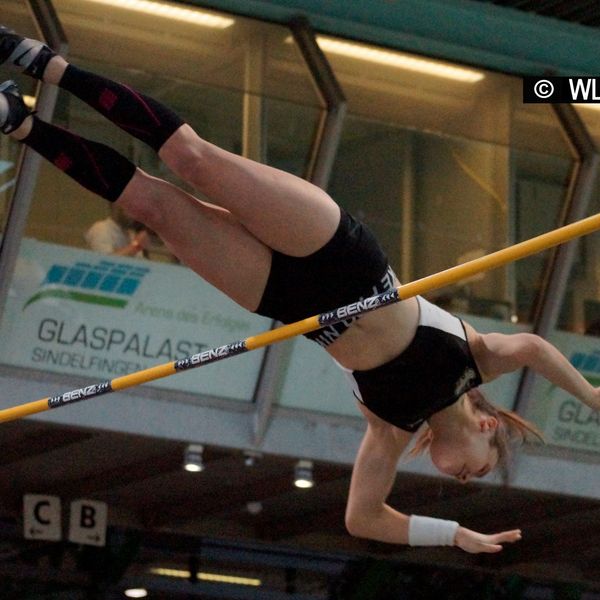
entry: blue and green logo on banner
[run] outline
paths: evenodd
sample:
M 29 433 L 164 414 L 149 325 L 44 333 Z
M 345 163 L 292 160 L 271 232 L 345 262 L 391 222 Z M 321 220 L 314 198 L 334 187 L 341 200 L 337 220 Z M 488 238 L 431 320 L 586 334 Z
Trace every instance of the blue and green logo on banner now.
M 23 305 L 23 311 L 32 304 L 45 298 L 57 298 L 114 308 L 125 308 L 129 300 L 136 292 L 144 276 L 149 272 L 150 268 L 102 260 L 96 264 L 77 262 L 71 266 L 57 265 L 51 265 L 39 290 Z

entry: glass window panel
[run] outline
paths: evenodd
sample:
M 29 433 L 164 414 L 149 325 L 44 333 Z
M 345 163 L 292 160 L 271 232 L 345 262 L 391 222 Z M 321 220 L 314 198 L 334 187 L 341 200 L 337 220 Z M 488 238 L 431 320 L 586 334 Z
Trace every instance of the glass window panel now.
M 554 112 L 548 104 L 523 104 L 522 99 L 522 84 L 520 78 L 515 78 L 506 84 L 511 91 L 510 144 L 515 149 L 540 155 L 557 156 L 570 161 L 572 156 L 565 137 Z
M 16 293 L 3 321 L 4 334 L 20 336 L 21 350 L 18 357 L 0 356 L 0 361 L 67 373 L 112 377 L 178 358 L 254 334 L 269 327 L 271 321 L 250 314 L 226 300 L 205 282 L 179 265 L 154 263 L 174 260 L 158 240 L 154 240 L 149 261 L 121 259 L 90 253 L 84 235 L 92 224 L 112 216 L 111 205 L 93 195 L 43 161 L 36 188 L 14 283 Z M 118 6 L 92 0 L 56 0 L 55 6 L 69 42 L 69 57 L 76 65 L 124 82 L 160 100 L 183 116 L 204 138 L 225 148 L 303 175 L 321 111 L 320 103 L 303 61 L 286 28 L 210 12 L 230 20 L 227 28 L 219 29 L 129 10 L 125 1 Z M 132 139 L 72 95 L 60 91 L 54 122 L 92 140 L 108 144 L 150 173 L 191 189 L 168 172 L 152 150 Z M 235 378 L 229 377 L 230 363 L 220 364 L 196 374 L 169 378 L 152 385 L 246 401 L 252 398 L 263 350 L 239 358 Z M 7 24 L 37 38 L 34 27 L 24 27 L 16 12 Z M 64 276 L 53 280 L 53 267 L 60 267 Z M 197 16 L 205 11 L 189 8 Z M 152 294 L 144 293 L 151 285 Z
M 584 377 L 594 386 L 600 385 L 600 270 L 600 234 L 594 233 L 579 239 L 573 264 L 555 330 L 550 332 L 549 338 Z M 542 430 L 548 444 L 593 453 L 599 453 L 597 419 L 594 412 L 567 393 L 538 376 L 535 380 L 527 416 Z M 552 225 L 550 216 L 545 213 L 545 207 L 557 203 L 558 189 L 564 182 L 568 169 L 555 160 L 553 164 L 546 159 L 547 169 L 541 169 L 535 164 L 526 165 L 530 168 L 523 178 L 522 192 L 539 208 L 522 215 L 522 223 L 527 228 Z M 577 107 L 578 113 L 597 145 L 600 143 L 600 111 L 591 107 Z M 588 214 L 597 214 L 600 210 L 600 182 L 597 176 L 592 191 Z M 520 283 L 525 283 L 528 275 L 525 266 L 521 274 Z M 527 260 L 543 260 L 543 257 L 533 257 Z
M 574 266 L 569 276 L 565 298 L 563 303 L 557 328 L 559 329 L 587 335 L 594 338 L 600 336 L 600 272 L 598 268 L 600 261 L 600 234 L 595 233 L 579 239 Z M 600 147 L 600 112 L 597 105 L 577 105 L 576 109 L 597 147 Z M 600 177 L 597 176 L 593 186 L 588 215 L 600 213 Z
M 0 225 L 2 233 L 6 225 L 11 198 L 15 188 L 17 163 L 20 155 L 21 147 L 9 137 L 5 136 L 0 136 Z
M 515 151 L 513 155 L 515 190 L 513 213 L 514 238 L 517 243 L 552 230 L 561 225 L 559 221 L 573 167 L 571 161 L 565 158 L 530 152 Z M 515 282 L 516 312 L 520 321 L 531 322 L 551 251 L 547 251 L 533 255 L 515 263 L 514 268 Z
M 225 17 L 230 24 L 223 28 L 209 27 L 132 10 L 127 3 L 110 3 L 93 0 L 58 0 L 55 5 L 69 41 L 70 58 L 80 66 L 127 83 L 163 101 L 180 114 L 205 138 L 226 149 L 303 174 L 321 109 L 309 74 L 287 28 L 208 11 L 190 8 L 190 14 Z M 27 235 L 43 240 L 85 247 L 84 234 L 91 223 L 109 216 L 109 206 L 44 164 L 27 229 Z M 151 150 L 123 133 L 75 98 L 61 91 L 54 121 L 85 136 L 112 146 L 147 171 L 188 188 L 170 173 Z M 153 258 L 161 259 L 164 251 L 157 245 Z
M 349 111 L 331 188 L 334 197 L 369 222 L 385 247 L 399 276 L 405 281 L 421 277 L 502 248 L 555 227 L 566 189 L 572 158 L 556 117 L 548 106 L 522 104 L 521 82 L 518 78 L 406 54 L 321 36 L 320 43 L 348 97 Z M 436 293 L 435 298 L 457 311 L 510 320 L 529 321 L 545 262 L 543 255 L 521 265 L 510 265 Z M 549 196 L 543 206 L 544 218 L 531 224 L 531 215 L 540 210 L 543 191 Z M 527 195 L 525 182 L 533 180 L 537 183 L 536 193 Z
M 219 88 L 225 88 L 294 101 L 311 105 L 318 105 L 312 82 L 301 57 L 294 44 L 286 43 L 290 36 L 287 28 L 207 10 L 188 7 L 192 15 L 216 16 L 230 19 L 230 25 L 212 27 L 170 17 L 163 7 L 182 6 L 164 2 L 147 3 L 157 5 L 156 14 L 131 9 L 134 3 L 108 0 L 56 0 L 55 5 L 68 34 L 72 56 L 84 56 L 131 71 L 139 69 L 145 72 L 167 76 L 173 81 L 170 86 L 177 86 L 179 78 Z M 202 104 L 202 96 L 197 96 L 191 105 Z
M 17 165 L 22 149 L 21 145 L 5 135 L 0 135 L 0 223 L 1 231 L 4 231 L 10 203 L 15 186 Z M 2 0 L 2 21 L 27 35 L 37 36 L 38 34 L 26 5 L 21 0 Z M 35 81 L 16 72 L 6 70 L 4 79 L 14 79 L 25 96 L 27 102 L 32 105 L 34 101 Z
M 581 238 L 577 243 L 577 249 L 574 263 L 568 279 L 567 288 L 557 324 L 557 329 L 586 335 L 595 338 L 600 336 L 600 272 L 598 268 L 600 261 L 600 233 L 594 233 Z M 600 147 L 600 111 L 593 107 L 582 106 L 577 108 L 578 113 L 592 137 L 597 147 Z M 597 175 L 592 188 L 588 215 L 600 213 L 600 177 Z
M 508 151 L 506 147 L 414 131 L 350 117 L 344 135 L 331 186 L 332 194 L 350 210 L 357 213 L 375 230 L 397 273 L 405 281 L 416 279 L 497 250 L 507 244 Z M 439 302 L 450 303 L 452 309 L 509 319 L 512 313 L 512 300 L 506 272 L 502 269 L 455 285 L 452 289 L 440 290 L 433 295 Z
M 316 110 L 313 106 L 294 104 L 289 101 L 269 97 L 264 100 L 265 109 L 268 116 L 268 125 L 266 135 L 266 163 L 301 177 L 305 176 L 310 158 L 309 150 L 312 146 L 318 120 Z
M 432 131 L 479 140 L 562 155 L 569 154 L 551 109 L 546 105 L 522 104 L 521 79 L 468 66 L 464 67 L 446 62 L 327 37 L 319 36 L 320 43 L 348 97 L 350 112 L 355 115 L 426 131 Z M 331 45 L 332 41 L 343 44 L 341 49 Z M 384 52 L 384 57 L 378 56 L 377 52 Z

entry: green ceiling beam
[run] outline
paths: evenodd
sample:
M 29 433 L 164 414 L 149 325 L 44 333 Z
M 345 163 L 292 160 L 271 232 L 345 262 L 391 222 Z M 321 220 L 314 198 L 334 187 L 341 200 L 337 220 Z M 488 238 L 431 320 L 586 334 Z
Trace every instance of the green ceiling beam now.
M 516 74 L 540 74 L 550 69 L 562 75 L 599 75 L 600 30 L 471 0 L 188 0 L 189 4 L 204 6 L 276 22 L 285 22 L 295 15 L 304 14 L 317 30 L 409 51 Z

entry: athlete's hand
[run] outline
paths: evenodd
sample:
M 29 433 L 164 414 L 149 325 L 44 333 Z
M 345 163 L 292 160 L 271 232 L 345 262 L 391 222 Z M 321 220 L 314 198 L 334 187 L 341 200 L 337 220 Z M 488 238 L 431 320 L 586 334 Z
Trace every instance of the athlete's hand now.
M 501 551 L 503 543 L 512 543 L 521 540 L 521 530 L 512 530 L 490 535 L 483 534 L 467 529 L 463 527 L 459 527 L 455 536 L 455 545 L 467 552 L 472 553 L 493 553 Z

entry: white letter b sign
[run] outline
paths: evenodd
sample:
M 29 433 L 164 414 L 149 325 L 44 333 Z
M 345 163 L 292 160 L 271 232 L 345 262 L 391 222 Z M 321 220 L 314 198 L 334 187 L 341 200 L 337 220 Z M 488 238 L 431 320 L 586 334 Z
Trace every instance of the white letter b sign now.
M 70 516 L 69 541 L 80 544 L 99 546 L 104 546 L 106 541 L 107 509 L 106 503 L 97 501 L 85 500 L 76 500 L 71 503 Z

